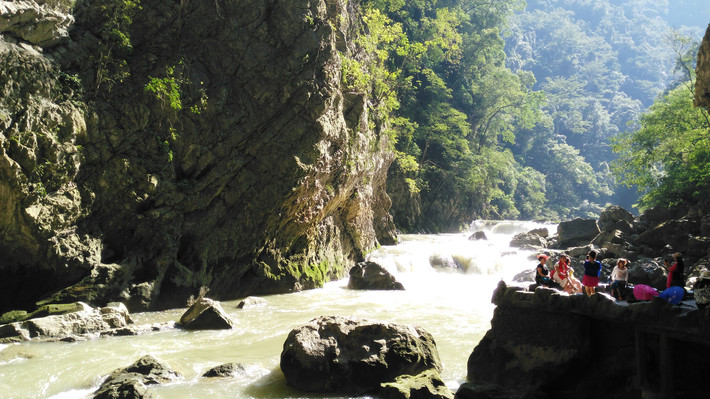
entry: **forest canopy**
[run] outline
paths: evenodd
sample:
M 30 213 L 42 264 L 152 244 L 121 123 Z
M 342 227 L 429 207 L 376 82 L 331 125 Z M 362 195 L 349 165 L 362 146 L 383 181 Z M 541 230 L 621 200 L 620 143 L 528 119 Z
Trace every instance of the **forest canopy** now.
M 552 219 L 598 215 L 599 209 L 612 202 L 629 208 L 639 199 L 634 189 L 649 190 L 647 179 L 622 166 L 630 159 L 622 153 L 629 150 L 633 131 L 650 123 L 649 117 L 640 117 L 661 93 L 684 80 L 682 73 L 674 73 L 673 36 L 700 39 L 701 26 L 676 26 L 675 4 L 666 1 L 642 0 L 615 2 L 604 0 L 503 0 L 492 2 L 488 0 L 365 0 L 363 4 L 370 24 L 368 35 L 377 62 L 366 69 L 344 62 L 344 79 L 354 87 L 359 75 L 367 76 L 366 82 L 378 94 L 371 103 L 386 114 L 397 157 L 389 172 L 388 185 L 395 222 L 402 231 L 425 232 L 455 231 L 477 218 Z M 641 200 L 641 206 L 653 203 L 647 193 Z M 708 8 L 689 0 L 682 6 Z M 644 160 L 633 159 L 641 166 Z

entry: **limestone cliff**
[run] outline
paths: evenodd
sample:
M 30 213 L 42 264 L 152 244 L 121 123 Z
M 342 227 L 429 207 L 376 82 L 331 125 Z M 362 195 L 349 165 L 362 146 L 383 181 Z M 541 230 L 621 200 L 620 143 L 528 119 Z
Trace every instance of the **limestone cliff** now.
M 367 58 L 353 40 L 366 29 L 358 17 L 357 3 L 338 0 L 198 1 L 57 0 L 0 2 L 0 65 L 0 175 L 0 274 L 0 310 L 29 306 L 41 298 L 51 301 L 81 300 L 98 303 L 119 298 L 134 309 L 183 305 L 185 298 L 205 285 L 217 299 L 312 288 L 345 275 L 350 265 L 379 243 L 396 240 L 384 184 L 392 156 L 387 138 L 372 117 L 367 93 L 345 93 L 341 84 L 341 57 Z
M 710 24 L 701 43 L 701 45 L 697 57 L 695 95 L 695 105 L 704 107 L 710 109 Z

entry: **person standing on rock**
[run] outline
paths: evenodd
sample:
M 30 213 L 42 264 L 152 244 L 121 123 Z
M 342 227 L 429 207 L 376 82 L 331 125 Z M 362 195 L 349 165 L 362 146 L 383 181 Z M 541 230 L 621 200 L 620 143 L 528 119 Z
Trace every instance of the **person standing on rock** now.
M 587 259 L 584 264 L 584 274 L 582 284 L 584 287 L 584 291 L 587 296 L 593 295 L 596 291 L 599 281 L 599 276 L 601 272 L 601 263 L 596 260 L 597 253 L 593 250 L 589 252 Z
M 685 283 L 683 273 L 684 275 L 684 262 L 681 253 L 677 252 L 672 256 L 675 261 L 668 269 L 668 273 L 667 284 L 666 288 L 673 286 L 677 286 L 684 287 Z
M 611 276 L 612 283 L 611 284 L 611 294 L 615 299 L 619 300 L 623 300 L 623 292 L 626 287 L 628 283 L 628 267 L 627 269 L 628 260 L 624 258 L 619 258 L 616 265 L 613 270 Z

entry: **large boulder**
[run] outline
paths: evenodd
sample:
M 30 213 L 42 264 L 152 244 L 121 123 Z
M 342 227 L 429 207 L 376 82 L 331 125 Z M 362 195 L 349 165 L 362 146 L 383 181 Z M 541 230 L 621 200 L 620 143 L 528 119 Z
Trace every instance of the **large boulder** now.
M 13 342 L 33 339 L 44 340 L 58 340 L 81 335 L 105 333 L 112 330 L 124 328 L 134 323 L 125 307 L 120 304 L 114 306 L 102 308 L 92 308 L 84 304 L 71 305 L 77 310 L 72 312 L 29 319 L 24 321 L 11 323 L 0 326 L 0 342 Z
M 244 365 L 237 363 L 227 363 L 212 368 L 203 374 L 202 377 L 206 377 L 210 378 L 215 377 L 230 377 L 235 375 L 244 373 L 245 369 Z
M 152 398 L 156 397 L 146 389 L 146 385 L 153 385 L 173 381 L 180 378 L 180 374 L 173 370 L 168 366 L 160 362 L 150 355 L 146 355 L 131 365 L 123 369 L 116 370 L 109 375 L 95 393 L 94 399 L 131 399 Z
M 599 227 L 602 232 L 609 232 L 617 229 L 617 227 L 621 226 L 624 233 L 628 233 L 631 231 L 624 231 L 625 230 L 633 226 L 634 220 L 634 216 L 629 212 L 620 206 L 612 205 L 603 210 L 600 215 L 599 222 Z
M 589 243 L 601 232 L 595 219 L 586 219 L 578 218 L 571 221 L 566 221 L 559 224 L 557 229 L 558 239 L 558 244 L 560 248 L 566 248 L 576 246 L 585 245 Z
M 525 233 L 520 233 L 515 235 L 512 239 L 510 243 L 510 247 L 527 248 L 536 249 L 543 248 L 547 247 L 547 240 L 543 237 L 536 233 L 530 232 Z
M 662 222 L 655 226 L 647 229 L 640 234 L 636 241 L 641 244 L 655 249 L 659 249 L 669 245 L 675 251 L 685 252 L 688 247 L 689 240 L 692 236 L 700 234 L 700 221 L 688 219 L 676 219 Z
M 221 306 L 219 302 L 206 298 L 199 298 L 181 317 L 179 323 L 183 328 L 190 330 L 228 329 L 234 328 L 234 323 Z
M 292 330 L 284 344 L 280 364 L 288 385 L 304 391 L 347 394 L 358 394 L 377 391 L 382 383 L 391 382 L 402 375 L 417 375 L 429 369 L 442 370 L 436 345 L 432 336 L 422 328 L 390 323 L 383 323 L 359 319 L 354 319 L 337 316 L 324 316 L 312 320 L 307 324 Z
M 350 269 L 350 278 L 348 284 L 348 288 L 362 290 L 404 290 L 403 286 L 400 282 L 396 281 L 395 277 L 380 265 L 374 262 L 367 261 L 365 262 L 360 262 Z
M 633 263 L 629 269 L 628 275 L 629 279 L 629 283 L 636 285 L 637 284 L 644 284 L 659 289 L 665 289 L 667 281 L 667 273 L 663 267 L 658 263 L 650 259 L 643 259 Z

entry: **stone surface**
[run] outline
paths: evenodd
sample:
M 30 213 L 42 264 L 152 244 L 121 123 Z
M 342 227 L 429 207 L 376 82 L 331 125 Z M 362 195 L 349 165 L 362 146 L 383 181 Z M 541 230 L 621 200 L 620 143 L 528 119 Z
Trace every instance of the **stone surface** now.
M 230 377 L 245 372 L 245 367 L 238 363 L 227 363 L 215 367 L 209 370 L 202 375 L 202 377 Z
M 602 232 L 609 232 L 617 229 L 617 225 L 621 222 L 626 222 L 627 225 L 631 226 L 634 222 L 634 216 L 622 207 L 614 205 L 610 205 L 601 212 L 598 225 Z M 627 233 L 631 231 L 623 231 Z
M 68 39 L 68 30 L 75 20 L 67 9 L 61 9 L 60 2 L 23 0 L 21 1 L 0 1 L 0 32 L 12 34 L 18 38 L 34 44 L 46 47 L 50 47 Z
M 134 323 L 126 309 L 121 307 L 97 309 L 90 308 L 85 306 L 79 306 L 80 310 L 68 313 L 35 318 L 0 326 L 0 342 L 13 342 L 32 339 L 43 340 L 53 339 L 58 340 L 68 337 L 104 333 L 116 329 L 122 329 Z
M 649 367 L 644 377 L 656 382 L 633 380 L 637 376 L 635 351 L 638 345 L 644 357 L 659 350 L 658 334 L 673 337 L 673 357 L 667 367 L 683 369 L 683 373 L 675 374 L 671 383 L 693 395 L 701 394 L 705 389 L 703 384 L 697 384 L 709 364 L 710 347 L 696 343 L 710 332 L 710 313 L 698 310 L 693 306 L 672 306 L 661 299 L 643 303 L 619 304 L 605 294 L 567 296 L 553 290 L 537 289 L 534 293 L 501 282 L 493 295 L 493 302 L 496 306 L 490 329 L 472 353 L 468 362 L 468 383 L 456 396 L 460 398 L 499 397 L 648 397 L 659 394 L 659 381 L 666 378 L 651 357 L 645 364 Z M 644 341 L 636 342 L 639 333 L 647 337 Z M 684 366 L 690 363 L 695 362 L 692 370 Z
M 256 307 L 266 306 L 268 302 L 264 299 L 259 297 L 252 297 L 250 296 L 240 301 L 238 305 L 237 304 L 237 308 L 242 309 L 246 309 Z
M 525 233 L 516 234 L 511 241 L 510 244 L 511 247 L 517 247 L 524 248 L 528 247 L 533 248 L 547 248 L 547 240 L 536 233 L 529 232 Z
M 362 290 L 404 290 L 403 285 L 397 281 L 395 277 L 380 265 L 374 262 L 366 261 L 368 262 L 361 262 L 352 267 L 350 271 L 350 276 L 348 284 L 348 288 Z
M 701 106 L 710 110 L 710 26 L 709 24 L 697 54 L 696 73 L 695 96 L 694 102 L 696 106 Z
M 383 383 L 377 396 L 378 398 L 387 399 L 452 399 L 453 395 L 441 378 L 438 371 L 434 369 L 429 369 L 415 376 L 407 375 L 397 377 L 394 382 Z
M 190 330 L 226 329 L 230 329 L 234 328 L 234 323 L 221 306 L 220 303 L 207 298 L 199 298 L 181 317 L 179 323 L 181 327 Z
M 348 267 L 378 245 L 396 242 L 396 229 L 388 212 L 391 202 L 385 191 L 386 174 L 394 155 L 368 92 L 352 92 L 342 87 L 341 64 L 344 55 L 368 62 L 354 41 L 364 30 L 357 3 L 338 0 L 322 2 L 279 0 L 267 3 L 253 0 L 223 3 L 144 0 L 128 26 L 115 26 L 132 42 L 130 49 L 113 48 L 107 59 L 106 3 L 94 0 L 72 3 L 72 11 L 55 6 L 66 2 L 27 1 L 1 2 L 0 71 L 0 254 L 0 312 L 33 308 L 39 299 L 50 297 L 52 302 L 84 301 L 94 306 L 121 299 L 131 311 L 180 306 L 204 285 L 216 299 L 233 299 L 253 294 L 284 293 L 323 286 L 326 281 L 345 277 Z M 151 78 L 166 79 L 170 69 L 178 82 L 182 109 L 175 109 L 144 89 Z M 59 32 L 73 20 L 68 38 Z M 24 41 L 28 40 L 46 46 L 41 51 Z
M 593 219 L 585 219 L 580 218 L 559 223 L 557 230 L 559 248 L 566 248 L 576 246 L 585 245 L 591 242 L 600 232 L 597 221 Z
M 153 385 L 173 381 L 181 377 L 180 374 L 171 369 L 170 367 L 160 362 L 150 355 L 146 355 L 131 365 L 123 369 L 114 370 L 104 381 L 100 387 L 94 394 L 94 399 L 153 398 L 156 397 L 146 389 L 146 385 Z
M 468 239 L 473 241 L 476 240 L 486 240 L 488 239 L 486 233 L 483 231 L 477 231 L 473 233 Z
M 323 392 L 333 392 L 343 394 L 358 394 L 377 391 L 382 383 L 394 381 L 397 377 L 405 375 L 416 375 L 426 370 L 433 369 L 440 372 L 441 364 L 433 337 L 422 328 L 388 323 L 382 323 L 336 316 L 324 316 L 313 320 L 307 324 L 292 330 L 284 344 L 280 364 L 288 385 L 304 391 Z

